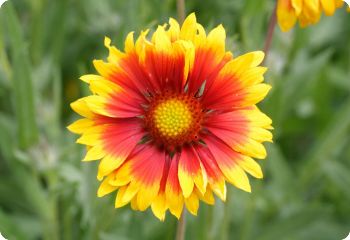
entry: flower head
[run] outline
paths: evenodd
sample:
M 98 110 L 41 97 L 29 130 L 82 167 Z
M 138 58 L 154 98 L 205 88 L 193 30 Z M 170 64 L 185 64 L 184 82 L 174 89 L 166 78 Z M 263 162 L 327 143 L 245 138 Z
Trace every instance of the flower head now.
M 261 52 L 253 52 L 234 58 L 230 52 L 225 50 L 225 29 L 220 25 L 207 34 L 202 26 L 196 22 L 195 14 L 191 14 L 184 22 L 181 28 L 174 19 L 169 19 L 169 26 L 159 26 L 150 39 L 146 38 L 148 31 L 143 31 L 135 42 L 132 32 L 126 37 L 124 53 L 111 45 L 110 39 L 105 38 L 105 45 L 109 50 L 107 61 L 95 60 L 94 65 L 99 75 L 82 75 L 81 80 L 89 84 L 92 95 L 82 98 L 71 104 L 72 108 L 83 117 L 68 127 L 72 132 L 83 135 L 76 141 L 89 147 L 84 161 L 100 160 L 97 178 L 102 181 L 98 193 L 98 197 L 117 191 L 115 207 L 121 207 L 129 203 L 134 210 L 146 210 L 149 206 L 157 217 L 163 221 L 167 210 L 179 218 L 184 206 L 193 214 L 197 214 L 200 199 L 209 204 L 214 204 L 214 193 L 224 201 L 226 197 L 226 181 L 250 193 L 251 189 L 246 172 L 259 179 L 263 176 L 260 166 L 253 158 L 263 159 L 267 156 L 262 142 L 272 140 L 270 119 L 258 109 L 255 105 L 265 97 L 270 89 L 269 85 L 262 83 L 266 67 L 259 67 L 265 55 Z
M 320 19 L 323 11 L 327 16 L 333 15 L 336 9 L 342 7 L 344 3 L 343 0 L 278 0 L 277 7 L 277 15 L 278 21 L 280 28 L 284 31 L 288 31 L 294 26 L 297 21 L 299 21 L 301 27 L 306 27 L 313 24 L 317 23 Z

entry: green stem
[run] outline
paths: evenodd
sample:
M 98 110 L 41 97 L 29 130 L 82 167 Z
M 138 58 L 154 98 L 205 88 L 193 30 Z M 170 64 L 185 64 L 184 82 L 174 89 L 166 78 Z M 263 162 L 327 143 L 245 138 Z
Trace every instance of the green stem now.
M 229 232 L 230 222 L 230 218 L 232 213 L 230 204 L 231 204 L 231 194 L 232 189 L 227 189 L 227 195 L 226 200 L 224 204 L 224 212 L 223 219 L 221 225 L 221 239 L 223 240 L 227 240 L 232 238 L 229 238 Z
M 178 222 L 177 226 L 176 237 L 175 239 L 178 240 L 183 240 L 185 239 L 186 223 L 186 213 L 185 209 L 184 209 Z
M 270 50 L 273 38 L 274 32 L 275 27 L 277 22 L 277 17 L 276 13 L 277 7 L 277 0 L 272 14 L 270 18 L 267 35 L 266 36 L 264 48 L 265 58 L 264 62 L 265 61 L 266 61 L 268 54 Z
M 177 0 L 177 11 L 178 19 L 180 23 L 180 24 L 183 23 L 184 19 L 185 21 L 185 0 Z

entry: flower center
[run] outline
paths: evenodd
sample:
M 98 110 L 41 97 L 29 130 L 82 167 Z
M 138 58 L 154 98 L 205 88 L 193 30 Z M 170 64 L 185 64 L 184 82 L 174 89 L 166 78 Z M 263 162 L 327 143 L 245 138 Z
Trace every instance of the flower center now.
M 176 94 L 167 93 L 153 97 L 148 110 L 145 115 L 145 124 L 148 131 L 149 131 L 152 138 L 156 143 L 164 147 L 170 151 L 172 151 L 176 148 L 188 143 L 199 140 L 199 134 L 203 117 L 203 111 L 200 102 L 194 97 L 184 94 Z
M 175 137 L 186 131 L 189 127 L 192 121 L 192 115 L 188 108 L 186 104 L 179 100 L 175 99 L 170 99 L 170 100 L 160 103 L 156 108 L 154 112 L 154 118 L 155 124 L 157 128 L 162 135 L 166 137 Z

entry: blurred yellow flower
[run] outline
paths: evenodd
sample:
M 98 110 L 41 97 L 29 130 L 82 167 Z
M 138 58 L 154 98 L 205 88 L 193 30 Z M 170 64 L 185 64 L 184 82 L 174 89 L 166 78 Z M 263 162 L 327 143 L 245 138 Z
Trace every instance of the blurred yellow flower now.
M 88 146 L 88 151 L 83 161 L 100 160 L 97 178 L 103 181 L 98 191 L 98 197 L 118 190 L 114 207 L 118 208 L 130 203 L 133 209 L 143 211 L 150 207 L 155 215 L 163 221 L 167 210 L 179 218 L 185 204 L 189 212 L 196 216 L 200 200 L 213 205 L 215 194 L 224 201 L 226 197 L 226 181 L 245 191 L 252 191 L 246 173 L 261 179 L 263 175 L 259 165 L 253 158 L 262 159 L 266 157 L 266 150 L 261 142 L 272 141 L 271 120 L 255 106 L 264 98 L 272 87 L 263 83 L 266 68 L 259 66 L 264 58 L 264 52 L 253 52 L 233 58 L 232 53 L 225 50 L 225 30 L 221 24 L 207 34 L 202 26 L 196 20 L 195 14 L 190 14 L 181 27 L 174 19 L 170 19 L 168 26 L 164 25 L 158 27 L 149 41 L 146 37 L 148 30 L 141 33 L 135 42 L 131 32 L 125 40 L 125 53 L 110 45 L 110 39 L 105 38 L 105 45 L 109 50 L 107 61 L 95 60 L 94 65 L 100 75 L 87 75 L 80 77 L 84 82 L 88 83 L 93 94 L 78 100 L 71 105 L 76 112 L 84 117 L 68 127 L 70 131 L 82 135 L 77 142 Z
M 282 31 L 288 31 L 299 21 L 301 27 L 305 27 L 309 25 L 317 23 L 320 19 L 323 11 L 327 16 L 333 15 L 336 9 L 342 7 L 345 3 L 341 0 L 278 0 L 277 7 L 277 15 L 278 23 Z

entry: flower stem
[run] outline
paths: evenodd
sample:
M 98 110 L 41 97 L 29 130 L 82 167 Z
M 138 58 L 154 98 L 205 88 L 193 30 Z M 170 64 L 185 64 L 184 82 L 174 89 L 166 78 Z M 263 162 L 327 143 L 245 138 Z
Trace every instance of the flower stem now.
M 184 209 L 178 222 L 177 226 L 176 237 L 175 239 L 178 240 L 183 240 L 185 239 L 186 223 L 186 213 L 185 209 Z
M 182 24 L 185 18 L 185 0 L 177 0 L 177 11 L 178 19 L 180 23 L 181 24 Z
M 266 34 L 264 49 L 265 56 L 266 56 L 264 61 L 266 61 L 272 43 L 274 30 L 277 22 L 277 17 L 276 13 L 277 7 L 277 1 L 276 1 L 274 9 L 272 14 L 270 18 L 267 35 Z

